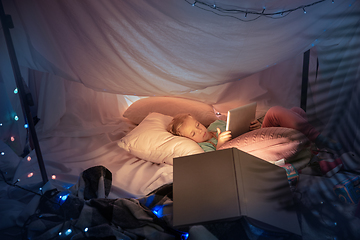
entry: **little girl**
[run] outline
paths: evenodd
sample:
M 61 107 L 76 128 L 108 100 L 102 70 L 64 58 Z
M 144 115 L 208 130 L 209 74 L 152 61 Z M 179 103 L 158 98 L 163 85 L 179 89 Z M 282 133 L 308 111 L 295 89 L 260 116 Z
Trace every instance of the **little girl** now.
M 249 131 L 261 128 L 272 127 L 282 127 L 296 129 L 302 133 L 311 141 L 315 143 L 318 148 L 327 148 L 333 150 L 338 151 L 342 148 L 341 145 L 336 143 L 320 134 L 308 121 L 305 113 L 303 109 L 296 107 L 288 109 L 278 106 L 276 106 L 269 109 L 266 114 L 262 123 L 262 124 L 257 120 L 250 123 Z M 186 137 L 193 140 L 198 143 L 205 152 L 217 150 L 227 141 L 231 140 L 231 131 L 225 131 L 226 127 L 226 122 L 218 119 L 207 128 L 189 114 L 179 114 L 173 118 L 167 128 L 169 132 L 175 135 Z M 321 172 L 325 175 L 330 176 L 338 171 L 342 166 L 342 161 L 319 161 L 319 165 Z
M 340 150 L 341 148 L 340 144 L 335 143 L 322 135 L 308 122 L 306 115 L 303 109 L 296 107 L 288 109 L 278 106 L 276 106 L 269 109 L 266 114 L 262 123 L 262 124 L 257 120 L 250 123 L 249 131 L 261 128 L 272 127 L 283 127 L 295 129 L 303 133 L 308 139 L 316 144 L 320 148 L 328 148 L 334 150 Z M 221 120 L 217 120 L 214 122 L 207 128 L 189 114 L 179 114 L 173 118 L 167 129 L 172 134 L 189 138 L 193 140 L 199 144 L 205 152 L 217 150 L 227 141 L 231 140 L 231 131 L 225 131 L 226 126 L 226 122 Z

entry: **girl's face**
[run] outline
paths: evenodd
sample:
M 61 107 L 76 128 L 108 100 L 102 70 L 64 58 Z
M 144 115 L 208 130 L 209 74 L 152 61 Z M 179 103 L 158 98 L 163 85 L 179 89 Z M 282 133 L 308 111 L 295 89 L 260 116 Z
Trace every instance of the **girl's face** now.
M 208 140 L 212 137 L 210 133 L 206 128 L 206 127 L 196 120 L 190 116 L 184 120 L 184 121 L 182 125 L 179 130 L 180 134 L 193 140 L 196 142 L 204 142 Z

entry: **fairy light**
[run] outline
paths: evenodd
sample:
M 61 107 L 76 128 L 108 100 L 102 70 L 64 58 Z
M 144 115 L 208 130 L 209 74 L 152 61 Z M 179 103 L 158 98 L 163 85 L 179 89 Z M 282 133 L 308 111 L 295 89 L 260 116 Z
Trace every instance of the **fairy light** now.
M 0 123 L 0 127 L 4 126 L 2 125 L 4 124 Z
M 1 152 L 1 155 L 4 156 L 5 154 L 5 152 Z
M 72 232 L 72 230 L 71 229 L 67 229 L 65 232 L 66 237 L 67 236 L 71 234 Z
M 305 8 L 311 7 L 329 0 L 321 0 L 315 1 L 306 5 L 302 5 L 294 8 L 289 9 L 285 9 L 281 11 L 276 11 L 272 12 L 268 11 L 265 14 L 265 7 L 263 7 L 262 11 L 249 11 L 245 9 L 241 9 L 241 7 L 226 8 L 218 5 L 206 3 L 206 2 L 195 0 L 197 1 L 183 0 L 192 6 L 198 8 L 202 10 L 208 11 L 220 16 L 229 17 L 235 18 L 235 19 L 246 22 L 253 21 L 257 19 L 262 16 L 271 18 L 276 19 L 284 17 L 293 12 L 302 9 L 306 13 Z M 235 15 L 240 13 L 244 14 L 242 18 L 247 18 L 249 14 L 256 17 L 252 19 L 247 19 L 247 20 L 236 17 Z M 335 0 L 331 0 L 332 4 Z
M 24 128 L 28 129 L 27 128 L 30 126 L 28 124 L 24 124 Z
M 15 137 L 11 136 L 10 140 L 13 142 L 15 141 Z
M 51 179 L 52 178 L 54 181 L 56 179 L 56 175 L 52 175 Z
M 187 240 L 189 236 L 189 233 L 184 233 L 181 235 L 182 239 Z
M 16 114 L 14 117 L 15 122 L 16 121 L 20 120 L 19 119 L 19 118 Z
M 27 177 L 29 178 L 33 176 L 35 174 L 32 172 L 28 174 Z
M 17 94 L 18 92 L 18 88 L 15 88 L 14 90 L 14 94 Z
M 84 232 L 87 232 L 88 230 L 87 226 L 84 230 Z
M 27 161 L 31 161 L 31 156 L 28 156 L 27 159 Z

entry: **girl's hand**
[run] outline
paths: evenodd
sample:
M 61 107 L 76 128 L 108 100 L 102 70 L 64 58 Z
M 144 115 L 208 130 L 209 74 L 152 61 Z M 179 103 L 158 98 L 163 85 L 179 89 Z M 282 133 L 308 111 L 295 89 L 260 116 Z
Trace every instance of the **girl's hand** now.
M 232 136 L 231 135 L 231 131 L 220 132 L 222 131 L 218 128 L 217 127 L 218 138 L 218 142 L 216 148 L 217 151 L 220 147 L 222 145 L 226 142 L 230 140 L 231 140 Z
M 249 129 L 250 131 L 258 129 L 262 128 L 261 127 L 261 123 L 257 120 L 255 120 L 251 122 L 250 125 Z

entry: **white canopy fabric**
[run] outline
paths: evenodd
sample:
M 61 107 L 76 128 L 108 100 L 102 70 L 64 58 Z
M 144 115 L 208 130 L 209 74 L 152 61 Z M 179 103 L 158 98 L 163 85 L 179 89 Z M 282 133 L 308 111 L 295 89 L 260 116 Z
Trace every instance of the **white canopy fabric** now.
M 179 0 L 160 1 L 156 0 L 116 1 L 112 0 L 100 1 L 76 1 L 68 0 L 54 1 L 38 0 L 30 1 L 18 0 L 16 1 L 4 1 L 6 5 L 15 4 L 4 9 L 14 17 L 16 27 L 12 32 L 20 64 L 30 68 L 52 73 L 65 79 L 81 82 L 86 86 L 95 90 L 122 94 L 151 96 L 181 94 L 238 80 L 299 55 L 312 47 L 325 44 L 329 36 L 333 38 L 334 28 L 340 24 L 352 23 L 354 19 L 349 17 L 359 9 L 359 1 L 327 1 L 305 8 L 306 15 L 302 8 L 288 14 L 256 18 L 254 14 L 233 14 L 236 18 L 218 15 L 218 10 L 203 6 L 199 2 L 192 6 L 189 1 Z M 203 1 L 208 4 L 227 9 L 240 9 L 257 12 L 265 8 L 265 13 L 272 13 L 297 8 L 314 2 L 314 0 L 298 1 L 228 1 Z

